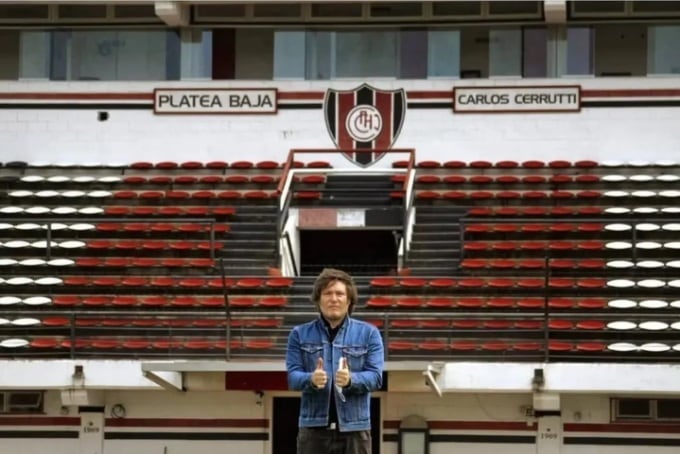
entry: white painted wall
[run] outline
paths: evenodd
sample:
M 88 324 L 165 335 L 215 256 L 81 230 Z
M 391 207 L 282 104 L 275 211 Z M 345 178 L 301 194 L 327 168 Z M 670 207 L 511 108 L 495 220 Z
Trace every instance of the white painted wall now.
M 326 130 L 322 109 L 282 110 L 274 115 L 226 116 L 156 116 L 149 110 L 111 110 L 108 122 L 98 122 L 96 110 L 25 110 L 0 109 L 0 139 L 3 161 L 14 159 L 55 162 L 129 162 L 134 161 L 240 159 L 283 161 L 290 148 L 335 148 Z M 680 137 L 675 133 L 680 120 L 680 109 L 673 107 L 656 108 L 584 108 L 580 113 L 528 114 L 455 114 L 449 109 L 411 109 L 407 111 L 402 132 L 394 147 L 416 147 L 418 160 L 483 159 L 491 160 L 516 159 L 587 159 L 602 160 L 667 159 L 680 155 Z M 158 85 L 150 83 L 97 83 L 1 82 L 0 92 L 150 92 Z M 543 83 L 580 84 L 586 89 L 680 88 L 680 78 L 628 79 L 622 80 L 585 79 L 581 80 L 544 80 Z M 320 82 L 254 82 L 163 83 L 163 87 L 245 87 L 277 87 L 281 91 L 307 91 L 324 92 L 330 85 Z M 416 90 L 452 90 L 454 81 L 381 81 L 372 81 L 377 88 Z M 521 81 L 459 81 L 458 84 L 521 84 Z M 343 81 L 331 84 L 333 88 L 348 89 L 356 87 L 360 81 Z
M 266 392 L 261 400 L 251 391 L 190 391 L 182 393 L 169 391 L 130 391 L 113 390 L 104 392 L 105 432 L 149 432 L 153 433 L 200 432 L 268 433 L 271 441 L 272 422 L 268 428 L 210 427 L 210 420 L 248 419 L 259 420 L 271 418 L 273 396 L 294 396 L 293 392 Z M 419 415 L 431 422 L 438 422 L 440 426 L 449 422 L 452 428 L 433 428 L 431 433 L 441 435 L 477 435 L 481 437 L 499 435 L 534 437 L 541 426 L 541 421 L 524 415 L 523 408 L 532 403 L 531 394 L 477 393 L 450 393 L 440 398 L 430 392 L 392 392 L 375 394 L 381 401 L 381 419 L 388 421 L 397 422 L 410 415 Z M 203 454 L 215 453 L 264 454 L 271 452 L 270 441 L 175 440 L 169 439 L 137 440 L 104 439 L 103 454 L 176 454 L 180 453 Z M 671 448 L 633 445 L 605 446 L 563 444 L 548 450 L 537 450 L 537 445 L 522 443 L 432 443 L 430 452 L 434 454 L 447 454 L 451 452 L 478 454 L 501 451 L 505 454 L 541 454 L 557 452 L 564 454 L 636 454 L 642 449 L 651 454 L 664 454 L 678 451 Z M 573 423 L 606 425 L 609 421 L 609 395 L 573 394 L 562 397 L 562 423 Z M 46 452 L 61 454 L 75 454 L 83 444 L 77 439 L 7 438 L 0 441 L 0 454 L 40 454 Z M 59 405 L 59 391 L 49 391 L 46 395 L 45 417 L 68 417 L 75 421 L 71 426 L 40 422 L 40 416 L 34 417 L 29 425 L 4 426 L 0 430 L 80 430 L 79 417 L 83 422 L 86 418 L 73 407 L 63 408 Z M 663 433 L 641 430 L 629 433 L 600 431 L 591 432 L 564 431 L 563 437 L 608 437 L 677 438 L 672 429 Z M 123 404 L 127 410 L 128 427 L 117 427 L 109 412 L 113 404 Z M 397 442 L 383 442 L 381 454 L 397 454 Z M 175 427 L 169 427 L 157 422 L 170 419 L 184 421 Z M 514 423 L 513 430 L 494 429 L 492 424 Z M 382 434 L 397 434 L 397 429 L 384 429 Z M 574 415 L 578 410 L 580 416 L 574 420 Z M 560 428 L 558 423 L 553 430 Z

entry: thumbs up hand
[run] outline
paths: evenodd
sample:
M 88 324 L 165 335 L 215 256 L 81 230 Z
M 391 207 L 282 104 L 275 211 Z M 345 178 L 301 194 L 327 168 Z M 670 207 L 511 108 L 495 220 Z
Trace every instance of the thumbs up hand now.
M 312 374 L 311 381 L 316 388 L 321 389 L 325 387 L 327 383 L 327 375 L 324 369 L 324 365 L 323 358 L 319 357 L 316 368 Z
M 350 385 L 351 380 L 351 376 L 346 357 L 343 357 L 339 363 L 339 367 L 336 373 L 335 378 L 335 383 L 339 386 L 344 388 Z

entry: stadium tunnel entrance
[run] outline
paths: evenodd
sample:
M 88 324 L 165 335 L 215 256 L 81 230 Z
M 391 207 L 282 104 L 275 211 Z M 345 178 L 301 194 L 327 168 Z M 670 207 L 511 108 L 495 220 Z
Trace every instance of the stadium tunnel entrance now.
M 393 229 L 344 229 L 340 230 L 300 230 L 300 266 L 302 275 L 316 275 L 324 268 L 331 267 L 341 269 L 353 275 L 365 275 L 369 276 L 395 274 L 398 268 L 398 245 L 401 232 Z

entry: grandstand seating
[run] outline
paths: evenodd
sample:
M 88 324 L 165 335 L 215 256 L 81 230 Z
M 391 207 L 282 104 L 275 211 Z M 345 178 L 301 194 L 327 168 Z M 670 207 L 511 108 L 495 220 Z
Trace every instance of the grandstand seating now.
M 486 358 L 520 360 L 675 361 L 680 353 L 677 316 L 680 258 L 678 207 L 680 165 L 663 163 L 632 164 L 585 161 L 480 161 L 418 162 L 414 189 L 416 221 L 403 275 L 356 276 L 361 298 L 354 314 L 378 326 L 385 335 L 388 359 Z M 277 185 L 285 176 L 278 162 L 186 162 L 78 166 L 61 164 L 6 163 L 0 171 L 0 247 L 4 252 L 0 264 L 0 357 L 282 357 L 288 329 L 315 312 L 308 301 L 313 277 L 274 277 L 267 271 L 276 266 Z M 326 161 L 298 165 L 315 170 L 293 179 L 293 205 L 324 206 L 327 190 L 339 181 L 326 173 Z M 374 190 L 349 194 L 344 203 L 365 199 L 372 204 L 403 204 L 402 174 L 368 182 Z

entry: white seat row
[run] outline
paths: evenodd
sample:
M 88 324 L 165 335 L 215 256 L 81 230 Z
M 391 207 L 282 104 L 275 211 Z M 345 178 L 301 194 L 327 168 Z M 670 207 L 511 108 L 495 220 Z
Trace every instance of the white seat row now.
M 619 160 L 605 160 L 600 162 L 599 165 L 606 167 L 619 167 L 624 166 L 641 167 L 654 166 L 665 167 L 669 167 L 677 165 L 677 162 L 672 160 L 665 159 L 663 160 L 658 160 L 651 162 L 652 161 L 640 160 L 623 161 Z
M 126 168 L 130 164 L 115 162 L 109 163 L 91 162 L 77 163 L 64 161 L 60 162 L 37 161 L 28 163 L 28 167 L 58 167 L 69 168 L 73 167 L 96 168 L 102 167 L 117 168 Z
M 601 177 L 601 180 L 607 182 L 621 182 L 625 181 L 642 182 L 656 181 L 667 182 L 675 182 L 680 180 L 680 175 L 670 174 L 653 175 L 643 174 L 627 175 L 617 174 L 611 174 L 609 175 L 605 175 Z
M 37 296 L 23 297 L 4 295 L 6 296 L 0 296 L 0 306 L 7 306 L 12 305 L 23 304 L 31 306 L 38 306 L 47 305 L 52 303 L 52 299 L 48 297 L 44 296 Z
M 654 353 L 658 352 L 675 351 L 680 351 L 680 344 L 671 345 L 655 342 L 638 345 L 626 342 L 619 342 L 608 345 L 608 349 L 617 352 L 633 352 L 638 351 Z
M 680 322 L 669 323 L 662 321 L 655 321 L 651 320 L 638 323 L 632 321 L 622 320 L 607 322 L 607 328 L 617 330 L 627 330 L 640 329 L 648 331 L 661 331 L 670 328 L 674 330 L 680 330 Z
M 0 231 L 5 230 L 10 230 L 14 229 L 19 230 L 44 230 L 51 229 L 52 231 L 61 230 L 85 231 L 94 230 L 97 228 L 94 224 L 86 223 L 76 223 L 72 224 L 54 223 L 43 224 L 29 223 L 11 224 L 13 223 L 0 223 Z
M 668 281 L 657 279 L 644 279 L 636 281 L 629 279 L 615 279 L 607 281 L 606 285 L 609 287 L 620 288 L 630 288 L 635 286 L 645 288 L 659 288 L 667 286 L 673 288 L 680 288 L 680 279 L 676 279 Z
M 72 198 L 88 197 L 93 198 L 107 198 L 112 196 L 112 192 L 103 190 L 96 190 L 87 192 L 78 190 L 59 191 L 51 190 L 32 191 L 26 190 L 15 190 L 8 193 L 9 197 L 22 198 L 28 197 L 49 198 L 55 197 Z
M 25 208 L 23 207 L 10 205 L 8 206 L 0 207 L 0 214 L 4 214 L 8 215 L 24 213 L 34 215 L 50 214 L 63 215 L 78 214 L 91 215 L 95 215 L 104 213 L 104 208 L 92 206 L 86 207 L 81 207 L 79 208 L 64 206 L 52 208 L 41 206 L 33 206 Z
M 650 250 L 663 248 L 670 249 L 680 249 L 680 241 L 674 241 L 662 243 L 657 242 L 653 241 L 642 241 L 634 243 L 625 241 L 613 241 L 605 243 L 605 248 L 609 249 L 620 250 L 631 249 L 634 247 L 640 249 Z
M 45 181 L 52 183 L 64 183 L 68 182 L 81 183 L 89 183 L 93 182 L 104 183 L 117 183 L 122 181 L 122 178 L 118 176 L 104 176 L 100 177 L 88 176 L 78 176 L 70 177 L 61 175 L 47 176 L 47 177 L 39 175 L 27 175 L 20 178 L 21 182 L 36 183 Z
M 680 191 L 676 190 L 659 190 L 661 191 L 643 190 L 630 191 L 620 190 L 613 190 L 609 191 L 604 191 L 603 196 L 607 197 L 618 198 L 627 197 L 631 196 L 641 198 L 646 198 L 659 196 L 662 197 L 675 198 L 680 197 Z
M 659 230 L 670 231 L 680 231 L 680 223 L 670 223 L 660 224 L 645 222 L 634 224 L 620 223 L 616 223 L 606 224 L 604 227 L 605 230 L 612 231 L 628 231 L 633 229 L 641 231 L 655 231 Z
M 38 249 L 55 248 L 74 249 L 86 247 L 86 242 L 76 240 L 58 241 L 54 241 L 49 242 L 45 240 L 41 240 L 33 242 L 29 242 L 24 240 L 13 240 L 5 242 L 0 242 L 0 247 L 11 248 L 9 249 L 27 248 L 29 247 Z
M 0 341 L 0 347 L 5 348 L 18 348 L 27 346 L 29 343 L 29 341 L 25 339 L 17 338 L 7 338 L 9 339 L 4 339 Z
M 612 214 L 620 215 L 632 213 L 641 214 L 654 214 L 656 213 L 671 214 L 675 215 L 680 214 L 680 206 L 671 206 L 659 208 L 655 207 L 646 207 L 644 206 L 631 208 L 618 206 L 609 207 L 604 210 L 605 213 Z
M 39 325 L 42 323 L 39 319 L 27 317 L 17 318 L 12 320 L 5 318 L 0 318 L 0 326 L 6 325 L 21 326 L 32 326 Z
M 662 309 L 667 307 L 676 308 L 680 308 L 680 300 L 669 301 L 658 299 L 645 299 L 638 302 L 638 301 L 627 299 L 614 299 L 607 302 L 608 307 L 618 309 L 630 309 L 638 307 L 645 309 Z
M 6 279 L 0 278 L 0 284 L 13 285 L 11 286 L 29 285 L 33 284 L 38 285 L 58 285 L 63 283 L 63 279 L 56 277 L 42 277 L 35 279 L 27 277 L 12 277 Z
M 668 267 L 669 268 L 680 268 L 680 260 L 673 260 L 665 262 L 660 261 L 656 260 L 643 260 L 635 262 L 627 260 L 611 260 L 606 263 L 606 266 L 612 268 L 624 269 L 631 268 L 644 268 L 648 269 Z
M 0 267 L 7 266 L 42 266 L 46 265 L 53 266 L 71 266 L 75 264 L 75 261 L 71 259 L 60 258 L 56 259 L 46 260 L 38 258 L 31 258 L 19 260 L 14 259 L 10 258 L 0 258 Z

